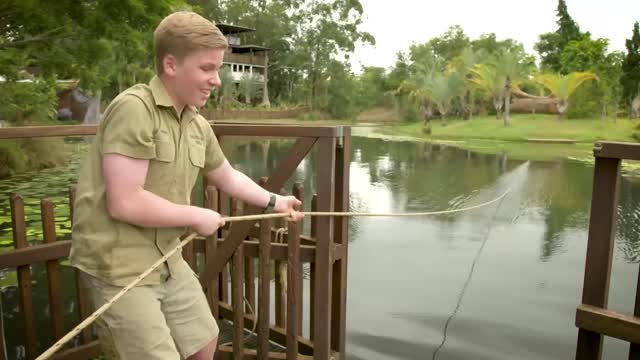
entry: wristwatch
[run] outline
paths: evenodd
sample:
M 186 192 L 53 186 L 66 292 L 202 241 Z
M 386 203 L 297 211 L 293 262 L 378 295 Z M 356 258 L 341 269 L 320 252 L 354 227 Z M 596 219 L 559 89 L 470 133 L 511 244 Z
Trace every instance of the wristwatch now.
M 268 203 L 266 207 L 264 208 L 263 213 L 266 214 L 270 213 L 272 212 L 276 202 L 276 196 L 274 193 L 270 193 L 270 198 Z

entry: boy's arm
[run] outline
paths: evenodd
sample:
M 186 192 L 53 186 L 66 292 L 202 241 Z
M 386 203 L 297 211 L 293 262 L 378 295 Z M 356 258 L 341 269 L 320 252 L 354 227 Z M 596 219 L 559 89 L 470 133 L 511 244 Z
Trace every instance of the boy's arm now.
M 229 195 L 242 201 L 256 206 L 261 208 L 265 208 L 269 202 L 271 194 L 243 173 L 233 168 L 226 159 L 221 165 L 207 173 L 207 180 Z M 291 213 L 291 219 L 298 220 L 304 215 L 294 209 L 302 203 L 293 196 L 284 196 L 276 195 L 276 202 L 274 208 L 275 212 Z
M 170 227 L 193 226 L 196 219 L 200 217 L 198 208 L 186 205 L 177 205 L 144 189 L 144 184 L 146 177 L 149 161 L 145 159 L 138 159 L 114 153 L 103 154 L 103 172 L 104 176 L 108 211 L 113 218 L 144 227 Z

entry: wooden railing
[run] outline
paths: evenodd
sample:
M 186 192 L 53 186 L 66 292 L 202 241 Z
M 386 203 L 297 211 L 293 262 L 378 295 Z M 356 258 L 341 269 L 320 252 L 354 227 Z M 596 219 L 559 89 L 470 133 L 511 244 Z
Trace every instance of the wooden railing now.
M 617 213 L 620 177 L 621 159 L 640 160 L 640 144 L 634 144 L 610 142 L 599 142 L 594 147 L 595 164 L 586 261 L 583 288 L 582 302 L 577 308 L 575 322 L 578 329 L 576 360 L 598 360 L 602 359 L 603 336 L 609 336 L 630 342 L 629 359 L 640 360 L 640 272 L 636 292 L 634 313 L 630 315 L 621 313 L 608 309 L 608 299 Z
M 343 218 L 312 217 L 309 234 L 302 234 L 301 223 L 284 224 L 280 221 L 241 222 L 228 224 L 216 234 L 207 238 L 199 237 L 183 249 L 183 257 L 199 276 L 213 313 L 220 322 L 226 321 L 233 325 L 232 346 L 219 344 L 215 359 L 337 359 L 344 355 L 346 318 L 347 220 Z M 271 191 L 280 191 L 300 162 L 314 145 L 318 146 L 316 190 L 310 207 L 316 211 L 347 211 L 350 144 L 349 128 L 335 127 L 302 127 L 292 126 L 217 124 L 212 127 L 221 142 L 226 137 L 256 136 L 297 138 L 290 152 L 270 176 L 260 179 L 259 183 Z M 56 240 L 53 203 L 46 199 L 42 199 L 43 244 L 28 245 L 22 195 L 14 193 L 10 195 L 15 250 L 0 255 L 0 270 L 17 268 L 21 318 L 27 359 L 37 356 L 36 342 L 40 342 L 34 319 L 31 282 L 31 269 L 34 264 L 45 263 L 47 270 L 50 315 L 55 341 L 71 329 L 64 327 L 61 305 L 62 292 L 60 284 L 59 261 L 67 257 L 70 249 L 70 240 Z M 94 135 L 96 126 L 51 126 L 51 127 L 0 128 L 0 139 L 53 136 Z M 228 215 L 258 213 L 258 208 L 242 205 L 207 183 L 204 178 L 204 204 L 199 204 Z M 56 355 L 55 359 L 91 359 L 101 352 L 91 330 L 83 331 L 79 347 L 67 347 Z M 90 304 L 76 272 L 78 315 L 81 320 L 90 314 Z M 310 266 L 309 313 L 303 314 L 303 264 Z M 244 345 L 245 331 L 256 327 L 257 349 L 249 349 Z M 275 281 L 275 319 L 270 319 L 270 280 L 273 272 Z M 301 184 L 295 184 L 291 192 L 302 201 L 304 189 Z M 309 317 L 309 339 L 303 336 L 303 317 Z M 280 344 L 282 352 L 270 350 L 270 344 Z M 68 203 L 73 204 L 74 193 L 71 189 Z M 4 337 L 0 337 L 0 349 L 4 348 Z M 286 234 L 280 234 L 279 228 L 287 228 Z M 7 356 L 0 350 L 0 360 Z

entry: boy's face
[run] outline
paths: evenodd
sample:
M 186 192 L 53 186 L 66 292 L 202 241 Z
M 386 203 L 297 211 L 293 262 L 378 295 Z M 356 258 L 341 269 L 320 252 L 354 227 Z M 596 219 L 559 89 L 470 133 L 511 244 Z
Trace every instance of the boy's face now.
M 183 105 L 192 105 L 197 107 L 201 107 L 205 105 L 213 89 L 220 86 L 219 72 L 223 63 L 224 49 L 201 49 L 187 56 L 181 61 L 170 60 L 165 63 L 165 73 L 173 79 L 172 83 L 174 86 L 173 93 Z

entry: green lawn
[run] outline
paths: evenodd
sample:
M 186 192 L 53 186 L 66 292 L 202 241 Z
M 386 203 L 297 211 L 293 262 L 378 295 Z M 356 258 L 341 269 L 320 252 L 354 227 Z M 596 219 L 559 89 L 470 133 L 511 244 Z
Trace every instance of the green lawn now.
M 514 114 L 509 128 L 504 126 L 502 120 L 498 120 L 494 117 L 476 117 L 469 121 L 459 120 L 449 120 L 447 125 L 443 125 L 439 119 L 432 122 L 432 135 L 423 134 L 423 127 L 422 123 L 401 124 L 379 128 L 378 133 L 389 136 L 400 136 L 439 142 L 451 142 L 458 146 L 476 151 L 490 153 L 505 153 L 513 158 L 536 160 L 570 157 L 587 157 L 591 155 L 591 150 L 594 142 L 601 140 L 636 142 L 631 136 L 638 122 L 626 119 L 609 120 L 593 119 L 559 119 L 555 116 L 545 115 Z M 567 139 L 576 141 L 576 144 L 543 144 L 527 142 L 530 138 L 541 139 Z

